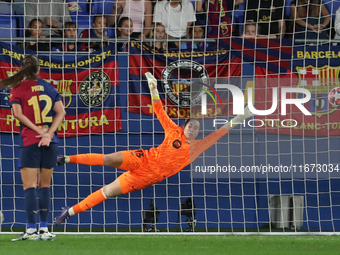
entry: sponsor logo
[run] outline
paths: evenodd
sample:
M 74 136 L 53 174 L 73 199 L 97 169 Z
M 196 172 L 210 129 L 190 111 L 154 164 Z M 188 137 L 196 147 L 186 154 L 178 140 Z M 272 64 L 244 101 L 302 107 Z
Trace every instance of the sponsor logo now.
M 175 140 L 173 143 L 173 147 L 177 149 L 178 149 L 182 146 L 182 142 L 179 140 Z

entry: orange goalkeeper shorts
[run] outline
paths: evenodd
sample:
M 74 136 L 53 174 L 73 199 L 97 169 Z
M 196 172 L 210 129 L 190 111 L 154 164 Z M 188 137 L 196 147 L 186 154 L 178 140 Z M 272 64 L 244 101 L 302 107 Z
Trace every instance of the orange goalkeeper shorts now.
M 156 183 L 160 181 L 157 174 L 156 174 L 148 168 L 148 158 L 145 154 L 144 149 L 139 149 L 141 150 L 121 151 L 123 155 L 123 162 L 119 168 L 120 169 L 128 171 L 118 177 L 120 184 L 121 189 L 124 194 L 143 189 Z

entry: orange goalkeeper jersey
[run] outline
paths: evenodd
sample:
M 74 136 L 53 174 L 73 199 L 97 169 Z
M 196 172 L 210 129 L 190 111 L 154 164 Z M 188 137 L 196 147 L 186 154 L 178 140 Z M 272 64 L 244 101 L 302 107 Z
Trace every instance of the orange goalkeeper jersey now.
M 183 128 L 175 124 L 168 116 L 164 110 L 161 101 L 153 104 L 153 108 L 165 132 L 165 138 L 161 145 L 156 148 L 152 148 L 144 151 L 145 155 L 148 159 L 147 165 L 150 172 L 156 173 L 158 172 L 160 177 L 166 178 L 175 174 L 195 160 L 199 155 L 214 144 L 223 136 L 228 133 L 228 130 L 222 127 L 201 140 L 190 140 L 185 137 L 183 132 Z

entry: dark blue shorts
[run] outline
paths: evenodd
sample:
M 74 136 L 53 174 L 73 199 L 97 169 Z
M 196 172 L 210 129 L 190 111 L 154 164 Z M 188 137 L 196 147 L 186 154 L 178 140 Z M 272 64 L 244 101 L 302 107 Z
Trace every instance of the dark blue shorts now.
M 24 147 L 21 147 L 19 151 L 19 168 L 25 168 L 23 167 L 32 168 L 46 168 L 50 169 L 55 167 L 57 163 L 58 148 L 58 144 L 56 143 L 50 143 L 50 146 L 44 146 L 38 147 L 38 144 L 35 144 Z

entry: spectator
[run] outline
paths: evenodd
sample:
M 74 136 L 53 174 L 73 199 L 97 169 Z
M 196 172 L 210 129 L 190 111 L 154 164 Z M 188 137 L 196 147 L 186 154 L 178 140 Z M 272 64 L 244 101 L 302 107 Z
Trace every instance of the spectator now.
M 73 42 L 67 42 L 67 41 L 62 44 L 58 45 L 57 50 L 60 51 L 72 52 L 79 51 L 86 51 L 86 49 L 85 44 Z M 77 38 L 77 24 L 74 22 L 66 22 L 64 26 L 64 37 L 67 38 Z
M 31 20 L 25 33 L 25 38 L 35 38 L 38 40 L 44 40 L 45 38 L 46 37 L 42 35 L 42 31 L 43 23 L 40 19 L 34 19 L 32 20 Z M 49 43 L 38 42 L 32 41 L 28 41 L 30 42 L 25 42 L 25 48 L 28 49 L 36 51 L 50 51 L 50 47 Z
M 237 6 L 243 3 L 243 0 L 206 0 L 203 7 L 202 0 L 197 0 L 196 5 L 196 13 L 203 13 L 207 15 L 204 19 L 208 27 L 207 30 L 208 37 L 213 38 L 224 38 L 232 36 L 233 29 L 232 28 L 232 10 Z
M 267 35 L 269 36 L 263 35 L 258 35 L 257 32 L 257 23 L 253 23 L 255 22 L 251 23 L 246 23 L 244 26 L 244 32 L 242 36 L 240 37 L 249 38 L 259 38 L 264 39 L 266 38 L 271 39 L 275 39 L 276 37 L 276 35 Z
M 145 36 L 149 35 L 152 25 L 152 5 L 151 0 L 118 0 L 114 4 L 114 6 L 107 20 L 110 27 L 115 25 L 115 23 L 124 17 L 129 17 L 133 22 L 133 32 L 131 37 L 138 38 L 142 40 L 145 39 Z
M 254 22 L 258 23 L 258 35 L 276 35 L 277 38 L 281 38 L 285 35 L 284 5 L 285 7 L 284 0 L 283 0 L 252 0 L 248 2 L 246 14 L 246 22 Z
M 328 39 L 328 34 L 325 29 L 329 24 L 331 19 L 328 11 L 324 5 L 322 4 L 321 0 L 294 0 L 291 4 L 291 17 L 295 22 L 293 33 L 294 39 Z
M 104 41 L 99 42 L 95 42 L 83 43 L 82 48 L 86 47 L 85 48 L 86 50 L 90 50 L 92 52 L 103 48 L 107 46 L 107 42 L 103 42 L 108 40 L 107 32 L 106 19 L 102 14 L 98 14 L 93 17 L 93 21 L 92 24 L 93 28 L 88 30 L 84 30 L 80 35 L 80 38 L 99 38 L 103 40 Z
M 166 34 L 167 34 L 167 38 L 174 39 L 186 38 L 188 33 L 188 29 L 196 19 L 194 9 L 192 4 L 190 1 L 184 0 L 182 3 L 182 0 L 165 0 L 163 1 L 159 1 L 155 6 L 153 22 L 157 23 L 161 23 L 164 25 Z M 169 48 L 179 48 L 179 42 L 169 42 Z
M 334 27 L 335 33 L 334 39 L 335 39 L 339 40 L 340 38 L 340 7 L 339 7 L 336 12 L 335 23 Z M 333 44 L 336 45 L 337 45 L 337 43 Z
M 155 23 L 153 28 L 150 33 L 149 36 L 150 39 L 165 39 L 166 37 L 165 29 L 162 23 Z M 150 46 L 155 47 L 153 48 L 159 52 L 163 51 L 167 49 L 167 44 L 164 40 L 164 42 L 159 41 L 155 41 L 152 43 L 150 43 Z
M 117 44 L 117 51 L 126 52 L 128 51 L 128 42 L 130 41 L 131 35 L 133 31 L 133 22 L 130 18 L 126 17 L 124 17 L 119 20 L 117 30 L 117 38 L 120 39 L 126 39 L 126 41 L 125 42 L 121 41 L 118 41 Z
M 205 26 L 198 22 L 194 22 L 196 23 L 189 29 L 189 33 L 190 37 L 188 38 L 197 39 L 201 39 L 206 38 L 205 30 Z M 186 50 L 193 49 L 206 50 L 209 45 L 204 41 L 200 41 L 186 42 L 181 45 L 181 49 Z
M 68 8 L 64 0 L 26 0 L 25 7 L 25 27 L 33 19 L 40 19 L 43 23 L 43 28 L 42 35 L 49 37 L 50 36 L 59 36 L 63 33 L 60 32 L 65 22 L 72 21 Z
M 257 24 L 255 23 L 246 23 L 244 27 L 244 30 L 243 37 L 256 37 L 257 35 Z

